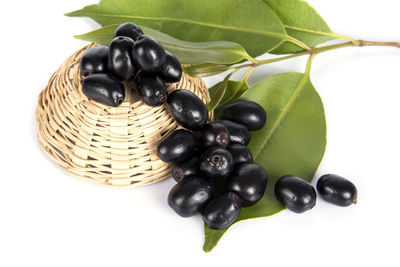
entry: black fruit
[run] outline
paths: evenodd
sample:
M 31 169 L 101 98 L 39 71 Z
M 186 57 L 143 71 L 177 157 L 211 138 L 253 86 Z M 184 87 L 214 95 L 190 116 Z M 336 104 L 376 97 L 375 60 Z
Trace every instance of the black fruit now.
M 251 139 L 251 135 L 248 129 L 244 126 L 240 124 L 231 121 L 225 120 L 218 120 L 217 122 L 222 124 L 228 129 L 230 136 L 230 142 L 243 145 L 247 145 L 250 141 Z
M 89 49 L 85 52 L 81 59 L 80 64 L 80 68 L 81 74 L 85 77 L 92 74 L 98 73 L 102 73 L 107 72 L 108 59 L 109 53 L 109 48 L 106 46 L 97 46 Z
M 137 91 L 142 98 L 145 103 L 151 106 L 158 106 L 162 104 L 167 100 L 168 94 L 166 87 L 163 80 L 159 76 L 149 73 L 141 72 L 135 79 Z
M 332 203 L 339 206 L 345 207 L 357 202 L 357 188 L 353 183 L 346 179 L 340 176 L 332 174 L 328 174 L 323 176 L 318 180 L 317 185 L 317 189 L 323 199 L 328 202 Z
M 241 124 L 247 127 L 251 131 L 259 130 L 265 125 L 266 121 L 266 113 L 264 109 L 258 104 L 254 102 L 244 100 L 240 100 L 233 103 L 226 105 L 223 109 L 221 115 L 221 119 L 230 120 Z
M 232 156 L 228 150 L 223 148 L 211 148 L 203 153 L 201 156 L 200 165 L 200 169 L 205 176 L 212 179 L 217 178 L 225 178 L 229 176 L 232 172 L 234 167 L 233 160 Z
M 231 225 L 235 221 L 239 214 L 241 209 L 241 205 L 239 197 L 235 193 L 227 192 L 213 199 L 208 203 L 204 209 L 202 217 L 203 221 L 212 229 L 222 229 L 227 227 Z
M 189 157 L 192 153 L 193 148 L 195 144 L 195 138 L 192 133 L 184 129 L 180 129 L 175 131 L 158 145 L 157 150 L 158 155 L 161 160 L 167 163 L 177 163 Z
M 208 119 L 208 113 L 207 109 L 205 105 L 200 98 L 188 90 L 180 89 L 181 90 L 176 90 L 169 94 L 167 102 L 168 102 L 170 112 L 176 121 L 184 127 L 190 130 L 195 130 L 200 129 L 204 126 Z
M 210 148 L 215 146 L 224 147 L 228 146 L 230 138 L 228 129 L 226 127 L 219 123 L 209 123 L 211 124 L 207 124 L 200 130 L 199 130 L 194 133 L 196 137 L 202 145 L 202 146 L 206 148 Z
M 119 106 L 124 101 L 125 95 L 125 90 L 124 86 L 121 82 L 107 74 L 92 74 L 83 79 L 82 84 L 82 90 L 85 95 L 89 98 L 100 103 L 115 107 Z
M 302 213 L 314 207 L 316 202 L 316 192 L 313 186 L 309 183 L 303 179 L 299 177 L 291 175 L 287 175 L 280 178 L 275 185 L 274 191 L 277 199 L 285 205 L 288 209 L 297 213 Z
M 134 42 L 131 38 L 122 36 L 120 36 L 113 39 L 110 44 L 109 49 L 109 59 L 108 63 L 110 72 L 122 81 L 126 81 L 134 77 L 136 73 L 136 67 L 135 67 L 131 52 L 133 48 Z
M 233 157 L 234 161 L 234 164 L 237 165 L 243 163 L 249 163 L 253 162 L 253 158 L 251 153 L 249 149 L 246 146 L 238 144 L 232 144 L 227 148 L 231 153 Z
M 250 206 L 255 204 L 264 194 L 267 183 L 267 176 L 264 170 L 260 165 L 253 163 L 244 163 L 235 167 L 235 170 L 232 176 L 228 179 L 227 190 L 231 191 L 235 193 L 240 197 L 243 202 L 242 205 L 245 206 Z
M 183 217 L 189 217 L 194 215 L 211 199 L 212 193 L 212 185 L 206 180 L 199 176 L 193 176 L 183 180 L 172 188 L 168 196 L 168 203 L 171 208 L 179 215 Z
M 180 63 L 176 57 L 170 52 L 169 51 L 165 51 L 166 55 L 166 60 L 164 64 L 162 66 L 160 70 L 159 74 L 163 79 L 165 82 L 172 83 L 178 82 L 181 80 L 182 74 L 182 67 Z
M 188 177 L 191 176 L 195 175 L 200 174 L 200 167 L 199 169 L 200 157 L 198 156 L 191 156 L 190 158 L 182 162 L 175 165 L 172 170 L 172 175 L 175 181 L 179 182 Z
M 133 57 L 136 65 L 141 69 L 146 72 L 159 72 L 166 59 L 166 54 L 164 49 L 159 42 L 152 37 L 144 35 L 136 41 L 132 51 Z
M 123 36 L 128 37 L 135 41 L 143 35 L 143 31 L 135 24 L 130 22 L 127 22 L 122 24 L 115 30 L 114 34 L 114 38 L 116 37 Z

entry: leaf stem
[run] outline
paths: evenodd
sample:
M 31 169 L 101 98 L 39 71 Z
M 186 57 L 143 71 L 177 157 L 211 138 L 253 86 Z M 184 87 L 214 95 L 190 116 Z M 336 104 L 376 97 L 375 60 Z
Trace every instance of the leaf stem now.
M 262 60 L 258 60 L 254 63 L 250 63 L 234 66 L 228 68 L 235 69 L 240 69 L 250 67 L 255 68 L 259 66 L 271 63 L 282 61 L 293 58 L 299 57 L 305 55 L 315 55 L 329 51 L 347 47 L 357 47 L 374 46 L 378 46 L 395 47 L 400 48 L 400 43 L 396 42 L 384 42 L 376 41 L 354 40 L 350 40 L 352 41 L 342 43 L 324 46 L 315 48 L 308 51 L 305 51 L 281 57 L 269 59 Z
M 224 105 L 230 102 L 240 93 L 243 88 L 243 86 L 247 81 L 251 73 L 254 71 L 255 67 L 250 67 L 245 74 L 240 82 L 240 86 L 238 86 L 236 92 L 233 93 L 231 97 L 225 100 L 221 105 Z
M 302 48 L 307 51 L 311 51 L 312 49 L 304 43 L 297 39 L 290 36 L 288 36 L 287 41 L 288 41 Z

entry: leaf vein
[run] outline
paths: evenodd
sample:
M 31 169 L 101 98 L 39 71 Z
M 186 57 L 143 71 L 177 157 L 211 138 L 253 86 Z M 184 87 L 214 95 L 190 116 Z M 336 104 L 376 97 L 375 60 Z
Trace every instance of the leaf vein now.
M 140 19 L 146 20 L 163 21 L 167 21 L 178 22 L 197 25 L 209 27 L 213 28 L 217 28 L 231 30 L 241 32 L 253 33 L 276 38 L 286 40 L 291 40 L 290 36 L 284 34 L 276 33 L 269 31 L 264 31 L 255 29 L 245 28 L 234 27 L 232 26 L 220 25 L 191 20 L 165 17 L 148 17 L 129 15 L 107 14 L 102 13 L 82 12 L 78 12 L 79 16 L 87 16 L 89 17 L 94 16 L 115 17 L 119 18 Z
M 300 94 L 306 83 L 309 77 L 306 73 L 303 78 L 300 82 L 289 102 L 285 105 L 284 112 L 280 115 L 278 119 L 273 126 L 271 130 L 259 148 L 254 154 L 254 160 L 258 160 L 257 159 L 260 154 L 265 148 L 265 147 L 272 137 L 275 132 L 276 131 L 287 116 L 293 105 Z

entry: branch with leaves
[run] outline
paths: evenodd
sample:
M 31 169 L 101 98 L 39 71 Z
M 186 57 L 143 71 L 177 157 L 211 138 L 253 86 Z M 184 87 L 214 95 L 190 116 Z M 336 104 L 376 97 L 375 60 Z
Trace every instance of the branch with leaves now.
M 76 17 L 82 16 L 92 18 L 103 27 L 75 38 L 106 45 L 111 41 L 114 31 L 119 24 L 129 21 L 139 24 L 145 33 L 154 37 L 168 50 L 175 54 L 184 66 L 184 71 L 189 75 L 197 77 L 205 77 L 228 72 L 226 77 L 210 89 L 211 101 L 208 105 L 208 110 L 215 110 L 239 98 L 245 98 L 259 103 L 268 113 L 268 124 L 262 129 L 254 133 L 249 147 L 256 162 L 264 167 L 269 176 L 269 185 L 266 193 L 256 205 L 242 210 L 237 221 L 272 215 L 285 208 L 273 197 L 273 186 L 279 177 L 288 173 L 311 180 L 324 154 L 326 143 L 326 125 L 323 104 L 310 79 L 310 73 L 313 60 L 318 54 L 346 47 L 387 46 L 400 48 L 400 42 L 378 42 L 359 40 L 333 32 L 316 11 L 304 0 L 204 0 L 200 1 L 188 0 L 148 0 L 144 6 L 141 0 L 101 0 L 99 4 L 88 6 L 65 15 Z M 302 56 L 309 56 L 305 73 L 284 73 L 268 77 L 250 87 L 247 81 L 254 70 L 260 66 Z M 210 252 L 227 230 L 212 230 L 205 225 L 205 243 L 203 249 Z M 247 69 L 242 79 L 238 81 L 231 80 L 232 75 L 242 69 Z M 267 53 L 279 56 L 258 61 L 257 57 Z M 321 45 L 336 38 L 344 41 L 331 45 Z

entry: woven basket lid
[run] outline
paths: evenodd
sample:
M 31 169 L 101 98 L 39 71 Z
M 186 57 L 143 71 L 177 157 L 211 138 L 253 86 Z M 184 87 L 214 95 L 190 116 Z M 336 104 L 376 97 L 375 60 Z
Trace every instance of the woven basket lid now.
M 74 176 L 105 185 L 121 187 L 144 185 L 154 183 L 170 176 L 170 166 L 159 159 L 156 153 L 158 142 L 179 126 L 167 110 L 166 104 L 158 107 L 151 107 L 142 102 L 133 88 L 134 84 L 126 84 L 126 99 L 119 107 L 110 107 L 88 99 L 82 92 L 79 65 L 81 57 L 85 51 L 95 44 L 91 44 L 76 52 L 64 62 L 61 66 L 52 76 L 47 86 L 39 95 L 36 116 L 39 143 L 45 152 L 61 167 L 69 173 Z M 178 89 L 186 89 L 194 93 L 206 103 L 210 101 L 208 90 L 203 80 L 198 78 L 193 78 L 184 74 L 180 82 L 168 85 L 168 92 Z

